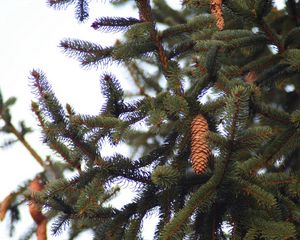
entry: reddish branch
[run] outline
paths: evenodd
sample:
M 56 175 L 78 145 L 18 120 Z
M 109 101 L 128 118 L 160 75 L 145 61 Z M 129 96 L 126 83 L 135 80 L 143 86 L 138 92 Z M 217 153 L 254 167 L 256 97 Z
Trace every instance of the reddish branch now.
M 152 14 L 151 7 L 149 1 L 150 0 L 136 0 L 137 5 L 139 10 L 139 14 L 140 20 L 145 22 L 149 22 L 153 25 L 152 30 L 150 33 L 151 38 L 154 42 L 156 46 L 159 57 L 159 59 L 162 65 L 162 68 L 165 74 L 167 72 L 168 64 L 168 59 L 166 54 L 162 45 L 161 36 L 160 36 L 155 28 L 155 25 L 154 20 Z

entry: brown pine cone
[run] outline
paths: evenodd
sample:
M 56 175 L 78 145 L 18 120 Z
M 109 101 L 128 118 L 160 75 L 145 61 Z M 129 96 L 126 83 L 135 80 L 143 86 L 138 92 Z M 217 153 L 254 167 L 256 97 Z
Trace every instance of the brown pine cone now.
M 210 150 L 208 146 L 207 140 L 208 128 L 208 124 L 205 118 L 200 114 L 193 119 L 193 120 L 191 124 L 191 151 L 192 167 L 194 171 L 198 174 L 202 174 L 206 169 L 208 164 L 208 159 L 210 154 Z
M 217 27 L 220 31 L 223 30 L 225 23 L 224 24 L 223 14 L 221 6 L 222 4 L 222 0 L 211 0 L 211 14 L 215 16 L 217 21 L 216 23 Z
M 29 210 L 31 215 L 33 219 L 37 225 L 37 240 L 46 240 L 47 238 L 47 221 L 46 217 L 42 214 L 41 210 L 37 203 L 35 201 L 31 201 L 29 204 Z M 29 184 L 29 189 L 34 192 L 37 192 L 42 191 L 43 187 L 43 185 L 38 177 Z

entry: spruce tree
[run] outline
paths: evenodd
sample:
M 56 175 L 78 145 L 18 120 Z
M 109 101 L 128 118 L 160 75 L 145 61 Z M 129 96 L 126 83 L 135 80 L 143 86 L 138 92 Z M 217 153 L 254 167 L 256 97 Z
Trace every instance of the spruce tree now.
M 181 9 L 172 9 L 172 1 L 158 0 L 123 0 L 98 4 L 114 4 L 121 8 L 123 4 L 132 4 L 139 17 L 134 19 L 128 12 L 128 17 L 100 16 L 90 26 L 97 31 L 124 32 L 124 37 L 112 46 L 103 48 L 100 42 L 95 43 L 74 39 L 61 40 L 60 46 L 68 56 L 77 58 L 83 67 L 94 67 L 119 64 L 127 69 L 131 79 L 118 79 L 112 73 L 104 72 L 100 78 L 101 91 L 106 101 L 98 115 L 82 115 L 69 105 L 62 106 L 42 70 L 32 70 L 30 82 L 35 95 L 32 107 L 43 135 L 43 140 L 64 162 L 53 162 L 50 158 L 43 160 L 28 144 L 23 136 L 31 130 L 22 123 L 19 131 L 11 123 L 9 109 L 15 98 L 0 101 L 2 132 L 13 134 L 23 143 L 44 168 L 43 172 L 26 183 L 6 198 L 1 205 L 0 218 L 4 219 L 6 211 L 10 211 L 13 224 L 18 217 L 19 206 L 29 200 L 32 216 L 37 224 L 24 239 L 29 239 L 32 233 L 44 231 L 47 219 L 55 219 L 51 228 L 54 235 L 69 227 L 71 240 L 87 228 L 93 230 L 93 239 L 142 239 L 141 234 L 144 219 L 152 213 L 159 218 L 154 238 L 163 240 L 176 239 L 300 239 L 300 129 L 300 83 L 300 1 L 288 0 L 284 9 L 278 10 L 272 0 L 183 0 Z M 59 8 L 75 5 L 76 17 L 79 21 L 85 21 L 89 14 L 89 0 L 48 0 L 50 7 Z M 118 209 L 108 204 L 117 192 L 130 183 L 136 196 L 131 202 Z M 123 142 L 132 150 L 132 156 L 117 154 L 106 158 L 101 147 L 107 142 L 116 147 Z M 137 89 L 127 94 L 123 91 L 120 82 L 132 81 Z M 67 168 L 78 174 L 71 179 L 66 178 L 64 172 Z

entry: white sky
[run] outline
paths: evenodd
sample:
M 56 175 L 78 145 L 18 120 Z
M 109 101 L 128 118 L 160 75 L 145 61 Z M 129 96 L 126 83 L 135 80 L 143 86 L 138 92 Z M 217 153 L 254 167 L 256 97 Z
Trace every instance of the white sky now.
M 29 72 L 34 68 L 43 70 L 57 95 L 63 104 L 70 103 L 78 113 L 95 114 L 99 112 L 102 102 L 100 93 L 99 78 L 106 69 L 93 69 L 85 70 L 80 67 L 78 61 L 68 57 L 57 47 L 60 41 L 65 38 L 75 38 L 99 43 L 105 46 L 113 44 L 116 38 L 120 37 L 120 34 L 104 34 L 89 27 L 96 18 L 103 16 L 137 16 L 136 12 L 113 10 L 108 1 L 93 1 L 91 15 L 86 24 L 78 24 L 74 17 L 74 10 L 71 6 L 67 11 L 57 11 L 47 6 L 45 0 L 0 0 L 0 27 L 1 31 L 0 46 L 0 88 L 5 99 L 11 96 L 16 96 L 18 100 L 16 105 L 11 109 L 14 123 L 23 120 L 35 130 L 35 134 L 29 134 L 27 138 L 34 148 L 44 157 L 49 153 L 46 147 L 41 145 L 40 140 L 39 130 L 36 126 L 36 120 L 30 109 L 30 103 L 33 98 L 29 85 Z M 23 146 L 18 143 L 5 150 L 0 150 L 0 159 L 1 163 L 0 174 L 0 201 L 20 184 L 42 170 Z M 18 225 L 17 237 L 13 238 L 8 237 L 7 227 L 9 223 L 6 221 L 0 222 L 0 239 L 17 239 L 24 230 L 32 224 L 30 217 L 25 216 L 25 221 Z M 110 69 L 115 74 L 120 75 L 121 83 L 125 88 L 129 85 L 125 83 L 126 79 L 116 66 Z M 54 238 L 49 235 L 49 240 L 56 239 L 64 239 L 63 235 Z M 277 4 L 282 7 L 284 0 L 276 0 Z M 0 134 L 0 145 L 3 139 Z M 90 239 L 86 236 L 79 239 Z M 176 0 L 176 5 L 181 1 Z M 152 226 L 147 223 L 147 228 Z M 23 212 L 28 212 L 25 208 Z

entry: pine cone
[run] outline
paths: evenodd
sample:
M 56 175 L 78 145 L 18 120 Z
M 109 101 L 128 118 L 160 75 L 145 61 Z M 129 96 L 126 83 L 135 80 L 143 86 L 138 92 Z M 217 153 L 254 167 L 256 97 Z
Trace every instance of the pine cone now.
M 37 240 L 46 240 L 47 238 L 47 231 L 46 229 L 47 225 L 47 221 L 46 217 L 42 214 L 41 210 L 37 203 L 35 201 L 31 201 L 29 204 L 29 209 L 31 216 L 37 225 L 37 233 L 36 231 L 37 236 Z M 29 184 L 29 189 L 34 192 L 37 192 L 42 191 L 43 187 L 43 185 L 38 177 Z
M 208 159 L 210 154 L 210 150 L 208 146 L 207 140 L 208 128 L 208 124 L 205 118 L 200 114 L 193 119 L 193 120 L 191 124 L 191 133 L 192 137 L 191 142 L 191 153 L 192 165 L 193 169 L 197 174 L 201 174 L 206 170 L 208 163 Z
M 7 211 L 13 199 L 12 194 L 9 194 L 0 204 L 0 221 L 2 221 L 5 217 Z
M 218 28 L 220 31 L 223 30 L 225 24 L 224 23 L 223 14 L 221 6 L 222 4 L 222 0 L 211 0 L 211 14 L 215 16 L 217 21 L 216 24 Z

